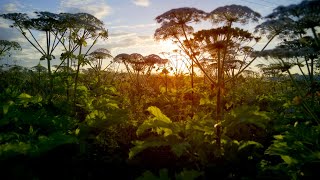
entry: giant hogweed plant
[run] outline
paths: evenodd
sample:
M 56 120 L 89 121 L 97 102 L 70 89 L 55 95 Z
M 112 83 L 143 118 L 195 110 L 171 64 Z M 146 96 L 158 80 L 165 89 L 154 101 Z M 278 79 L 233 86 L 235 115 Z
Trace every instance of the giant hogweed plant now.
M 287 124 L 285 131 L 279 134 L 274 136 L 273 142 L 264 153 L 274 158 L 265 158 L 260 164 L 263 174 L 270 172 L 277 174 L 282 174 L 292 179 L 309 178 L 314 177 L 317 173 L 317 168 L 320 164 L 320 142 L 319 144 L 320 130 L 319 125 L 312 125 L 310 121 L 304 122 L 299 122 L 297 121 L 293 124 Z
M 2 110 L 0 114 L 0 159 L 7 159 L 18 155 L 39 156 L 46 152 L 64 144 L 77 143 L 77 139 L 76 137 L 77 133 L 74 126 L 76 122 L 74 119 L 65 115 L 57 115 L 53 112 L 47 110 L 47 105 L 41 96 L 34 96 L 24 93 L 13 92 L 8 89 L 0 95 L 1 101 L 0 106 Z
M 113 139 L 109 138 L 110 133 L 114 133 L 114 127 L 124 122 L 127 118 L 127 111 L 123 107 L 119 107 L 119 92 L 117 92 L 116 88 L 110 85 L 96 84 L 96 81 L 90 81 L 89 84 L 84 83 L 78 86 L 78 97 L 82 99 L 82 101 L 80 101 L 76 104 L 79 109 L 79 114 L 77 115 L 80 121 L 76 130 L 78 132 L 80 141 L 80 146 L 83 153 L 85 149 L 88 141 L 94 142 L 96 144 L 104 148 L 109 147 L 111 142 L 113 147 L 117 147 L 117 142 Z M 89 91 L 88 87 L 95 87 Z
M 243 151 L 250 147 L 251 149 L 264 147 L 259 142 L 253 141 L 253 138 L 241 139 L 233 139 L 228 136 L 227 132 L 237 131 L 237 127 L 241 125 L 246 126 L 246 128 L 250 129 L 250 125 L 264 129 L 269 122 L 269 118 L 266 112 L 261 111 L 256 107 L 243 106 L 230 111 L 223 122 L 223 132 L 222 149 L 218 148 L 217 144 L 217 136 L 213 127 L 220 125 L 218 124 L 214 124 L 210 114 L 199 112 L 192 118 L 187 119 L 186 121 L 172 122 L 170 118 L 163 114 L 160 109 L 154 106 L 150 106 L 147 110 L 150 114 L 149 118 L 142 123 L 138 128 L 136 132 L 139 139 L 132 142 L 134 146 L 130 150 L 129 155 L 129 159 L 133 158 L 138 154 L 149 148 L 165 146 L 170 147 L 171 151 L 178 157 L 185 155 L 203 165 L 209 163 L 211 156 L 220 157 L 232 151 L 228 148 L 234 148 L 238 151 Z
M 265 152 L 265 157 L 260 163 L 260 167 L 263 175 L 270 174 L 270 173 L 283 176 L 291 179 L 312 178 L 316 175 L 320 164 L 320 146 L 319 142 L 320 132 L 319 124 L 310 117 L 305 115 L 304 107 L 302 104 L 301 99 L 296 96 L 296 97 L 289 101 L 283 105 L 284 112 L 278 115 L 275 120 L 275 125 L 274 130 L 278 133 L 275 133 L 272 143 Z

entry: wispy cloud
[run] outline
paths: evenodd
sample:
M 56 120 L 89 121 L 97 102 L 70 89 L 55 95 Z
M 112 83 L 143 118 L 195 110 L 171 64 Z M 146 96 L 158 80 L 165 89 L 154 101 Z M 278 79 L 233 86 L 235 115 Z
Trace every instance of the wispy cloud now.
M 12 13 L 20 11 L 24 9 L 24 4 L 23 6 L 20 2 L 16 1 L 15 1 L 5 4 L 1 7 L 0 8 L 0 13 Z
M 111 29 L 115 29 L 128 28 L 132 29 L 141 28 L 154 27 L 158 25 L 156 23 L 152 23 L 150 24 L 145 24 L 129 25 L 124 25 L 112 26 L 108 27 Z
M 133 3 L 138 6 L 148 7 L 150 5 L 150 1 L 148 0 L 132 0 Z
M 93 15 L 99 19 L 101 19 L 105 17 L 111 13 L 112 12 L 112 8 L 102 0 L 81 0 L 83 1 L 75 0 L 61 0 L 60 3 L 60 11 L 73 13 L 84 12 L 88 13 Z
M 16 0 L 14 0 L 9 3 L 5 4 L 1 4 L 1 1 L 0 4 L 0 14 L 13 13 L 26 13 L 30 17 L 34 17 L 37 16 L 33 13 L 36 11 L 42 11 L 42 9 L 35 8 L 33 5 L 34 4 L 27 4 L 27 3 Z M 0 22 L 1 24 L 1 20 Z
M 144 44 L 142 43 L 153 41 L 152 36 L 145 36 L 143 37 L 139 36 L 135 33 L 117 33 L 113 34 L 110 34 L 110 38 L 105 43 L 105 44 L 109 44 L 113 46 L 112 48 L 121 47 L 125 47 L 134 46 L 138 44 Z
M 5 4 L 3 8 L 5 12 L 14 12 L 18 10 L 17 4 L 11 3 L 7 4 Z

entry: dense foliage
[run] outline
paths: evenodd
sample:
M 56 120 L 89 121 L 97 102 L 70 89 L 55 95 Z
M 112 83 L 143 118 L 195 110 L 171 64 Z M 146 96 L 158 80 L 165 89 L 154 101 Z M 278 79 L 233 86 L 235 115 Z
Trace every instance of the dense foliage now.
M 115 177 L 119 179 L 307 179 L 319 177 L 318 168 L 320 164 L 320 89 L 319 62 L 320 50 L 319 17 L 320 1 L 314 0 L 288 6 L 279 6 L 256 27 L 255 32 L 246 29 L 244 25 L 250 22 L 257 23 L 261 15 L 247 7 L 236 5 L 220 7 L 209 13 L 193 8 L 178 8 L 166 12 L 155 19 L 161 25 L 155 32 L 155 40 L 172 40 L 179 50 L 175 50 L 167 59 L 154 54 L 144 56 L 137 53 L 112 56 L 110 51 L 104 48 L 94 49 L 97 42 L 109 38 L 102 21 L 89 14 L 83 13 L 74 14 L 62 13 L 36 12 L 37 17 L 31 18 L 21 13 L 2 14 L 1 17 L 12 21 L 12 27 L 17 29 L 39 53 L 39 59 L 47 61 L 47 68 L 35 61 L 36 66 L 29 68 L 13 65 L 0 66 L 0 167 L 2 171 L 1 177 L 15 179 L 97 179 Z M 1 49 L 0 55 L 21 49 L 20 45 L 14 42 L 0 40 Z M 179 58 L 183 58 L 189 69 L 187 73 L 170 63 Z M 208 21 L 213 23 L 212 29 L 204 29 L 194 32 L 195 26 L 202 21 Z M 256 66 L 262 70 L 258 73 L 247 69 L 258 58 L 265 59 L 265 63 Z M 253 48 L 254 44 L 267 37 L 266 45 L 259 51 Z M 47 43 L 43 45 L 35 37 L 34 32 L 43 33 Z M 60 65 L 53 67 L 49 61 L 60 56 Z M 271 49 L 266 50 L 267 45 L 273 40 L 277 40 L 278 45 Z M 58 46 L 64 50 L 61 55 L 54 55 Z M 300 74 L 294 74 L 294 68 L 298 69 Z M 123 71 L 118 71 L 118 66 L 123 66 Z M 109 59 L 110 64 L 104 63 Z

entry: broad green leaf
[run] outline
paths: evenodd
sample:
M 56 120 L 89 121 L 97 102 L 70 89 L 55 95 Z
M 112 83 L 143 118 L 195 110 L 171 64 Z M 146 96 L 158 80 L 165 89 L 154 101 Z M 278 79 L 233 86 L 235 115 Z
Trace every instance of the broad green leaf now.
M 150 118 L 142 123 L 138 128 L 136 132 L 137 135 L 140 135 L 146 131 L 146 130 L 151 129 L 155 132 L 161 135 L 167 136 L 173 133 L 174 130 L 173 129 L 174 127 L 172 121 L 165 115 L 161 112 L 161 110 L 156 107 L 152 106 L 147 109 L 154 117 L 152 118 Z
M 138 136 L 145 132 L 146 130 L 151 129 L 155 132 L 156 132 L 160 135 L 164 134 L 162 135 L 166 136 L 172 134 L 173 130 L 173 127 L 171 123 L 167 123 L 163 121 L 159 120 L 155 118 L 151 118 L 143 122 L 138 128 L 136 132 L 136 133 Z
M 278 140 L 281 140 L 285 137 L 282 135 L 275 135 L 274 138 Z
M 172 123 L 172 122 L 167 116 L 162 113 L 160 109 L 154 106 L 150 106 L 147 110 L 159 120 L 167 123 Z
M 41 96 L 39 95 L 35 95 L 37 96 L 33 96 L 32 99 L 32 103 L 35 103 L 33 104 L 38 103 L 39 103 L 43 100 Z
M 267 113 L 263 111 L 259 111 L 259 108 L 255 106 L 248 106 L 244 105 L 236 108 L 230 111 L 225 117 L 225 121 L 223 121 L 223 126 L 232 128 L 236 128 L 238 125 L 239 124 L 253 124 L 258 127 L 265 129 L 266 128 L 266 124 L 268 123 L 270 119 L 267 114 Z
M 80 131 L 80 128 L 77 128 L 75 131 L 75 135 L 78 135 Z
M 296 164 L 298 161 L 291 157 L 286 155 L 282 155 L 281 157 L 285 162 L 285 163 L 289 165 Z
M 106 115 L 103 111 L 95 110 L 93 111 L 89 114 L 86 117 L 85 121 L 87 122 L 88 126 L 92 126 L 92 127 L 97 125 L 99 122 L 100 121 L 106 120 L 107 119 Z
M 191 147 L 189 146 L 191 145 L 187 142 L 181 142 L 183 143 L 174 144 L 171 146 L 171 150 L 175 153 L 175 155 L 179 157 L 185 152 L 186 152 L 187 148 Z
M 78 87 L 77 85 L 77 90 L 83 91 L 87 92 L 88 91 L 87 87 L 83 85 L 79 85 Z
M 164 137 L 171 135 L 173 133 L 171 129 L 167 128 L 158 127 L 157 129 L 156 127 L 156 130 L 157 134 L 161 135 L 162 133 Z
M 17 97 L 20 99 L 30 99 L 32 96 L 28 94 L 24 93 L 22 93 Z

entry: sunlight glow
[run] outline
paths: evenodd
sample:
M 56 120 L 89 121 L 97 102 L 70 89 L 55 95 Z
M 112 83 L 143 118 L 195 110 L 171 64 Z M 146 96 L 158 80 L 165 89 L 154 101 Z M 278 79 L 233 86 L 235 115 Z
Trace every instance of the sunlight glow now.
M 175 44 L 170 41 L 162 41 L 161 40 L 160 45 L 164 51 L 159 54 L 162 58 L 167 59 L 169 60 L 168 64 L 165 65 L 165 66 L 169 71 L 169 75 L 172 75 L 185 74 L 189 73 L 188 67 L 190 67 L 190 61 L 187 60 L 186 57 L 184 57 L 180 51 L 177 51 L 177 47 L 178 48 Z

